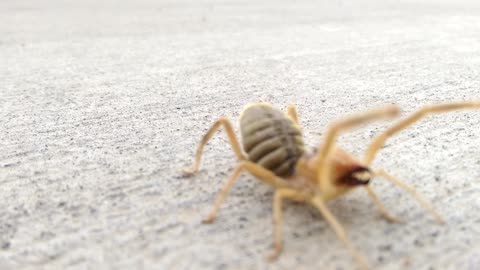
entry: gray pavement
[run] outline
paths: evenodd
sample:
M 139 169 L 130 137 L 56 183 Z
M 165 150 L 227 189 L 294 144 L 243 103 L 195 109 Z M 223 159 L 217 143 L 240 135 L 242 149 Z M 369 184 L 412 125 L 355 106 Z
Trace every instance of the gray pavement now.
M 216 223 L 204 226 L 200 220 L 207 215 L 216 194 L 235 165 L 235 159 L 224 134 L 217 135 L 207 147 L 202 168 L 195 178 L 180 178 L 180 169 L 191 162 L 197 143 L 214 120 L 226 114 L 236 121 L 244 105 L 257 101 L 268 101 L 283 109 L 289 104 L 297 104 L 308 146 L 318 145 L 329 122 L 345 115 L 384 104 L 395 103 L 401 106 L 405 115 L 426 104 L 456 100 L 480 99 L 480 3 L 472 1 L 357 1 L 353 4 L 346 1 L 121 1 L 23 1 L 5 0 L 0 2 L 0 269 L 354 269 L 356 264 L 320 215 L 311 207 L 290 203 L 285 204 L 284 227 L 285 250 L 278 261 L 271 264 L 264 259 L 272 244 L 272 189 L 248 175 L 243 175 L 224 204 Z M 415 187 L 431 201 L 448 223 L 441 227 L 405 193 L 379 179 L 372 183 L 390 212 L 406 220 L 407 224 L 390 224 L 382 220 L 366 194 L 359 190 L 329 204 L 355 244 L 366 255 L 373 269 L 480 269 L 480 111 L 465 111 L 430 117 L 390 140 L 375 163 Z M 356 154 L 361 154 L 372 137 L 392 122 L 384 121 L 351 132 L 340 139 L 342 146 Z

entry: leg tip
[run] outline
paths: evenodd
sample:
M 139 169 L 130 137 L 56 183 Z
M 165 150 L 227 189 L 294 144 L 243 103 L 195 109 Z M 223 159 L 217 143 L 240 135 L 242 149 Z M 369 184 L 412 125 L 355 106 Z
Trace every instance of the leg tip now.
M 212 224 L 215 220 L 216 217 L 214 216 L 209 216 L 209 217 L 202 220 L 202 223 L 205 224 Z
M 394 224 L 405 224 L 406 222 L 405 220 L 398 218 L 390 216 L 388 217 L 384 216 L 385 220 L 389 223 Z
M 271 263 L 275 262 L 278 258 L 278 255 L 274 254 L 269 254 L 266 256 L 266 260 Z
M 446 221 L 441 217 L 439 216 L 435 218 L 436 222 L 440 225 L 442 225 L 446 224 Z
M 357 261 L 359 265 L 359 268 L 363 270 L 367 270 L 371 269 L 366 259 L 366 258 L 361 255 L 358 255 L 361 257 L 357 257 Z
M 282 247 L 276 247 L 271 253 L 266 256 L 267 261 L 272 262 L 276 261 L 281 253 L 282 249 Z
M 182 176 L 187 178 L 192 176 L 196 173 L 196 169 L 189 167 L 188 168 L 184 168 L 182 171 Z

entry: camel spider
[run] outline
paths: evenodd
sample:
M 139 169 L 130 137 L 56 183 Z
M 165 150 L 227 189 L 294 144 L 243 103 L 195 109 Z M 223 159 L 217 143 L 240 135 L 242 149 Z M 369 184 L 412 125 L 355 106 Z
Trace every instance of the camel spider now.
M 335 122 L 328 129 L 319 150 L 312 153 L 306 153 L 295 106 L 289 106 L 286 114 L 265 103 L 254 103 L 247 106 L 240 115 L 240 127 L 243 150 L 234 133 L 231 122 L 225 116 L 216 121 L 204 136 L 198 147 L 193 165 L 184 170 L 185 176 L 191 176 L 198 170 L 204 146 L 219 128 L 223 126 L 239 163 L 216 198 L 212 211 L 203 223 L 213 223 L 224 199 L 242 171 L 247 171 L 260 180 L 276 188 L 273 201 L 274 239 L 274 249 L 268 259 L 273 260 L 282 252 L 282 201 L 286 199 L 312 204 L 323 216 L 352 255 L 363 269 L 369 268 L 366 259 L 354 247 L 348 238 L 344 229 L 326 206 L 326 202 L 336 198 L 358 187 L 364 188 L 379 210 L 382 216 L 391 222 L 400 222 L 396 218 L 389 214 L 374 191 L 368 184 L 373 177 L 379 176 L 410 193 L 422 207 L 429 211 L 438 223 L 445 222 L 428 202 L 414 189 L 383 170 L 375 170 L 370 167 L 376 155 L 387 139 L 426 116 L 431 114 L 470 108 L 480 108 L 480 100 L 454 103 L 440 104 L 424 107 L 394 125 L 373 139 L 363 159 L 359 159 L 336 146 L 336 139 L 340 134 L 360 125 L 375 120 L 397 116 L 400 108 L 393 105 L 353 115 Z

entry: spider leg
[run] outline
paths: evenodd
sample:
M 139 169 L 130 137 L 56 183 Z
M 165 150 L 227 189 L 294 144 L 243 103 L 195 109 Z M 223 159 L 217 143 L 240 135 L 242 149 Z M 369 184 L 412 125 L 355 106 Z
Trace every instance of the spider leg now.
M 467 109 L 480 108 L 480 101 L 468 101 L 466 102 L 450 103 L 433 105 L 424 107 L 414 113 L 408 117 L 402 120 L 393 126 L 388 129 L 384 132 L 376 137 L 370 145 L 367 151 L 365 158 L 365 162 L 368 166 L 372 162 L 380 148 L 384 145 L 387 139 L 421 119 L 431 114 L 439 113 L 457 110 L 462 109 Z
M 219 128 L 222 126 L 224 127 L 228 137 L 233 150 L 236 155 L 238 160 L 245 160 L 246 158 L 238 141 L 233 130 L 231 123 L 227 117 L 222 117 L 214 123 L 211 127 L 203 137 L 197 149 L 193 165 L 183 170 L 185 176 L 190 176 L 196 173 L 200 165 L 203 148 Z
M 331 169 L 328 165 L 328 160 L 335 147 L 336 138 L 338 137 L 340 133 L 359 125 L 365 123 L 381 118 L 392 117 L 399 113 L 399 107 L 392 105 L 386 107 L 351 116 L 347 118 L 334 123 L 331 125 L 326 134 L 323 145 L 317 155 L 317 167 L 318 169 L 317 180 L 320 184 L 322 191 L 328 192 L 328 179 L 330 179 L 330 171 Z
M 337 221 L 336 217 L 332 214 L 325 204 L 324 200 L 318 196 L 314 196 L 310 201 L 311 204 L 317 208 L 332 228 L 335 232 L 337 236 L 343 243 L 347 248 L 352 255 L 358 262 L 362 269 L 369 269 L 368 264 L 366 260 L 362 254 L 356 250 L 356 249 L 348 238 L 346 232 L 341 224 Z
M 293 189 L 289 189 L 283 188 L 285 189 L 280 189 L 275 192 L 273 204 L 274 222 L 274 249 L 272 253 L 268 257 L 269 260 L 272 261 L 276 259 L 280 254 L 283 248 L 282 237 L 282 201 L 285 199 L 290 199 L 296 201 L 304 201 L 307 199 L 305 195 Z
M 404 222 L 395 217 L 390 214 L 386 209 L 371 186 L 366 185 L 365 188 L 367 190 L 368 194 L 371 198 L 379 210 L 381 214 L 388 222 L 395 223 L 402 223 Z
M 285 187 L 288 185 L 286 181 L 278 177 L 270 171 L 266 169 L 261 166 L 256 164 L 249 161 L 241 161 L 239 165 L 235 168 L 220 192 L 217 196 L 212 210 L 206 219 L 203 220 L 203 223 L 212 223 L 215 219 L 219 210 L 221 205 L 225 199 L 228 193 L 236 181 L 243 170 L 246 170 L 260 180 L 266 183 L 275 187 Z
M 442 217 L 438 214 L 430 203 L 412 187 L 409 186 L 401 181 L 395 177 L 389 174 L 383 170 L 380 170 L 373 173 L 377 176 L 383 177 L 385 179 L 401 188 L 412 195 L 424 209 L 430 212 L 434 217 L 437 222 L 441 224 L 445 223 Z
M 288 105 L 287 110 L 287 114 L 299 127 L 300 125 L 300 124 L 296 107 L 295 105 Z

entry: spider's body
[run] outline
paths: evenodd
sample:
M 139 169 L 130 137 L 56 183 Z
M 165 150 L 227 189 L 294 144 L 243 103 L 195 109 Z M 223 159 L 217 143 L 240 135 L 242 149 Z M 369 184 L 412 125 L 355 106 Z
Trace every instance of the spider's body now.
M 248 160 L 261 166 L 275 173 L 275 175 L 282 177 L 288 177 L 294 174 L 296 163 L 304 153 L 304 144 L 301 132 L 298 126 L 288 117 L 280 111 L 265 103 L 257 103 L 247 107 L 243 112 L 240 118 L 240 129 L 243 147 L 248 157 Z
M 480 108 L 480 101 L 472 101 L 437 105 L 425 107 L 397 123 L 376 137 L 370 145 L 364 158 L 357 158 L 336 146 L 336 138 L 342 133 L 361 124 L 384 118 L 396 116 L 399 112 L 398 106 L 390 106 L 355 115 L 333 123 L 325 134 L 324 142 L 317 151 L 306 152 L 295 107 L 290 106 L 286 114 L 265 103 L 255 103 L 246 107 L 240 118 L 240 127 L 243 149 L 237 139 L 228 118 L 224 117 L 215 122 L 201 141 L 196 154 L 193 166 L 185 170 L 186 175 L 193 175 L 199 168 L 203 147 L 219 128 L 223 126 L 228 136 L 232 147 L 240 163 L 235 169 L 217 198 L 213 210 L 204 222 L 208 223 L 213 222 L 222 202 L 242 171 L 247 171 L 260 180 L 276 188 L 273 205 L 275 248 L 270 258 L 275 259 L 282 250 L 281 226 L 282 220 L 282 200 L 287 199 L 308 203 L 316 207 L 335 231 L 337 235 L 364 269 L 368 268 L 366 261 L 350 242 L 343 228 L 327 207 L 326 202 L 336 198 L 357 187 L 363 187 L 386 219 L 392 222 L 400 222 L 396 218 L 391 216 L 380 201 L 372 188 L 368 185 L 372 178 L 379 176 L 387 180 L 412 194 L 422 206 L 431 212 L 439 223 L 444 222 L 430 204 L 421 197 L 414 189 L 382 170 L 373 170 L 370 165 L 378 152 L 388 138 L 429 114 L 469 108 Z
M 276 175 L 287 180 L 285 184 L 291 188 L 295 188 L 308 193 L 319 193 L 324 199 L 329 200 L 346 192 L 356 185 L 368 184 L 368 179 L 359 179 L 357 175 L 365 176 L 369 171 L 361 162 L 340 148 L 335 149 L 335 153 L 330 161 L 330 166 L 334 167 L 331 176 L 334 190 L 328 189 L 323 192 L 315 185 L 317 172 L 317 161 L 315 153 L 306 153 L 301 129 L 290 116 L 273 107 L 267 103 L 255 103 L 247 106 L 243 111 L 240 117 L 240 129 L 242 146 L 248 160 L 263 167 Z
M 332 168 L 329 181 L 324 183 L 326 185 L 320 186 L 316 185 L 315 189 L 317 196 L 321 197 L 324 201 L 328 201 L 338 197 L 358 186 L 367 185 L 372 177 L 372 174 L 368 166 L 364 165 L 362 162 L 351 155 L 341 148 L 336 148 L 332 156 L 328 161 L 328 166 Z M 306 155 L 299 160 L 297 164 L 297 174 L 293 181 L 297 180 L 298 178 L 307 179 L 311 182 L 316 184 L 316 181 L 318 173 L 318 159 L 314 151 L 313 155 Z

